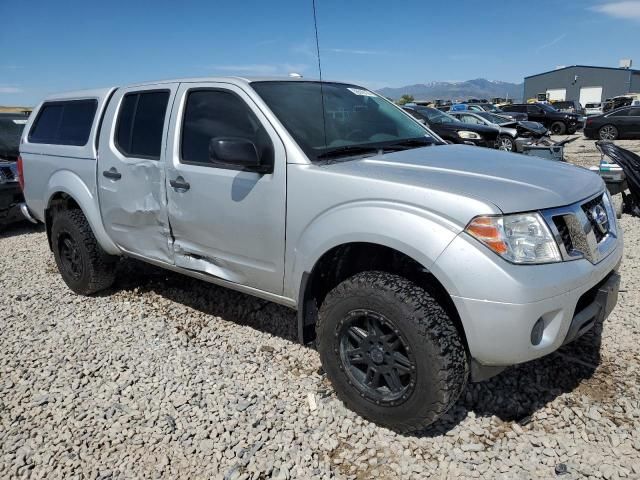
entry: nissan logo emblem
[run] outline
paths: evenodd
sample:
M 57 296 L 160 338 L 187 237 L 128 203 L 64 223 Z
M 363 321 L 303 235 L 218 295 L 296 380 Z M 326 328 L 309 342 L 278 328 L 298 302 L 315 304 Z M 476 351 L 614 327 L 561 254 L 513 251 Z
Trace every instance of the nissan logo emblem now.
M 592 219 L 602 234 L 606 234 L 608 230 L 609 223 L 606 211 L 601 205 L 597 204 L 590 209 L 589 212 Z

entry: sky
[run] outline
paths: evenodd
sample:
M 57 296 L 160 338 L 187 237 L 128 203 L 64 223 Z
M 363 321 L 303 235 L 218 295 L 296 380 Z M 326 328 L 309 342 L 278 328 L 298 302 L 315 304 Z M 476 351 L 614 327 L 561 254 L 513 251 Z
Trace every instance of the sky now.
M 0 17 L 5 28 L 0 31 L 0 105 L 33 105 L 50 93 L 171 78 L 230 75 L 253 76 L 279 76 L 294 72 L 313 78 L 319 77 L 313 18 L 312 0 L 227 0 L 139 1 L 36 0 L 22 1 L 0 0 Z M 532 3 L 519 0 L 453 0 L 445 1 L 316 0 L 320 53 L 323 78 L 358 83 L 373 89 L 439 81 L 459 81 L 478 78 L 522 83 L 523 77 L 565 65 L 581 64 L 617 67 L 621 58 L 633 58 L 640 69 L 640 0 L 540 0 Z

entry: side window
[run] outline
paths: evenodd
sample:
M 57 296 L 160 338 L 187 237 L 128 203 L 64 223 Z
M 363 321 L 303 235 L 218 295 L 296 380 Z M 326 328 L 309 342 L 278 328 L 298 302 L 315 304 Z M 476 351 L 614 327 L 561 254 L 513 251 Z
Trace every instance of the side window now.
M 464 115 L 463 117 L 463 121 L 464 123 L 473 124 L 480 124 L 481 122 L 475 117 L 471 115 Z
M 630 109 L 623 109 L 608 115 L 611 117 L 624 117 L 629 116 L 630 112 Z
M 50 102 L 45 103 L 40 110 L 32 128 L 29 133 L 29 142 L 36 143 L 79 146 L 87 145 L 97 106 L 97 100 L 74 100 L 72 101 Z
M 528 105 L 527 108 L 527 113 L 532 114 L 537 114 L 541 113 L 542 109 L 540 107 L 532 105 Z
M 164 123 L 170 91 L 165 90 L 151 91 L 129 93 L 124 96 L 121 104 L 117 122 L 115 141 L 118 148 L 125 156 L 158 160 L 160 156 Z
M 233 137 L 245 139 L 254 143 L 263 164 L 273 164 L 273 146 L 267 132 L 258 119 L 242 99 L 230 92 L 219 90 L 193 90 L 188 93 L 183 121 L 181 139 L 181 162 L 205 165 L 211 165 L 209 146 L 212 139 Z

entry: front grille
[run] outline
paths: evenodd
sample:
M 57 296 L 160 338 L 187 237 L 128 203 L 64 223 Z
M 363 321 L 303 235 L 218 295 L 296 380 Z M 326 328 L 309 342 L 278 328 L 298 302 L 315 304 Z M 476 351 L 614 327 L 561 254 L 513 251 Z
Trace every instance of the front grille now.
M 574 248 L 569 228 L 565 219 L 564 216 L 557 216 L 552 218 L 557 229 L 563 244 L 566 250 L 570 252 L 574 250 Z
M 563 260 L 572 260 L 584 258 L 595 264 L 603 258 L 615 247 L 617 235 L 615 218 L 602 193 L 584 202 L 547 210 L 541 212 L 544 216 L 558 244 Z
M 12 168 L 8 166 L 0 166 L 0 179 L 4 181 L 15 181 L 15 174 Z
M 581 207 L 585 214 L 590 224 L 594 234 L 598 243 L 603 239 L 606 234 L 608 230 L 608 224 L 609 220 L 607 217 L 607 227 L 604 232 L 603 232 L 598 224 L 594 218 L 593 219 L 592 210 L 593 208 L 598 206 L 605 212 L 605 216 L 607 211 L 604 205 L 603 201 L 602 196 L 598 196 L 582 205 Z

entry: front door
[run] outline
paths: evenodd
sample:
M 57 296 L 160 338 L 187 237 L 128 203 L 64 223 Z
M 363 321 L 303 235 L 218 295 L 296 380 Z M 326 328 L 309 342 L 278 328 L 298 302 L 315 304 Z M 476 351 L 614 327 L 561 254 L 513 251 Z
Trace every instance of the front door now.
M 125 251 L 173 264 L 170 232 L 166 207 L 165 173 L 164 166 L 164 148 L 172 103 L 178 84 L 161 84 L 149 86 L 117 90 L 106 111 L 99 140 L 97 173 L 100 205 L 105 229 L 116 244 Z
M 195 270 L 234 283 L 238 283 L 272 293 L 282 294 L 284 271 L 286 197 L 286 159 L 284 146 L 276 132 L 250 95 L 237 86 L 223 83 L 188 83 L 181 85 L 177 92 L 170 130 L 172 134 L 167 144 L 167 191 L 169 219 L 174 239 L 174 256 L 176 266 Z M 259 156 L 274 167 L 269 173 L 261 173 L 237 166 L 225 166 L 212 162 L 211 146 L 212 140 L 222 138 L 253 142 Z

